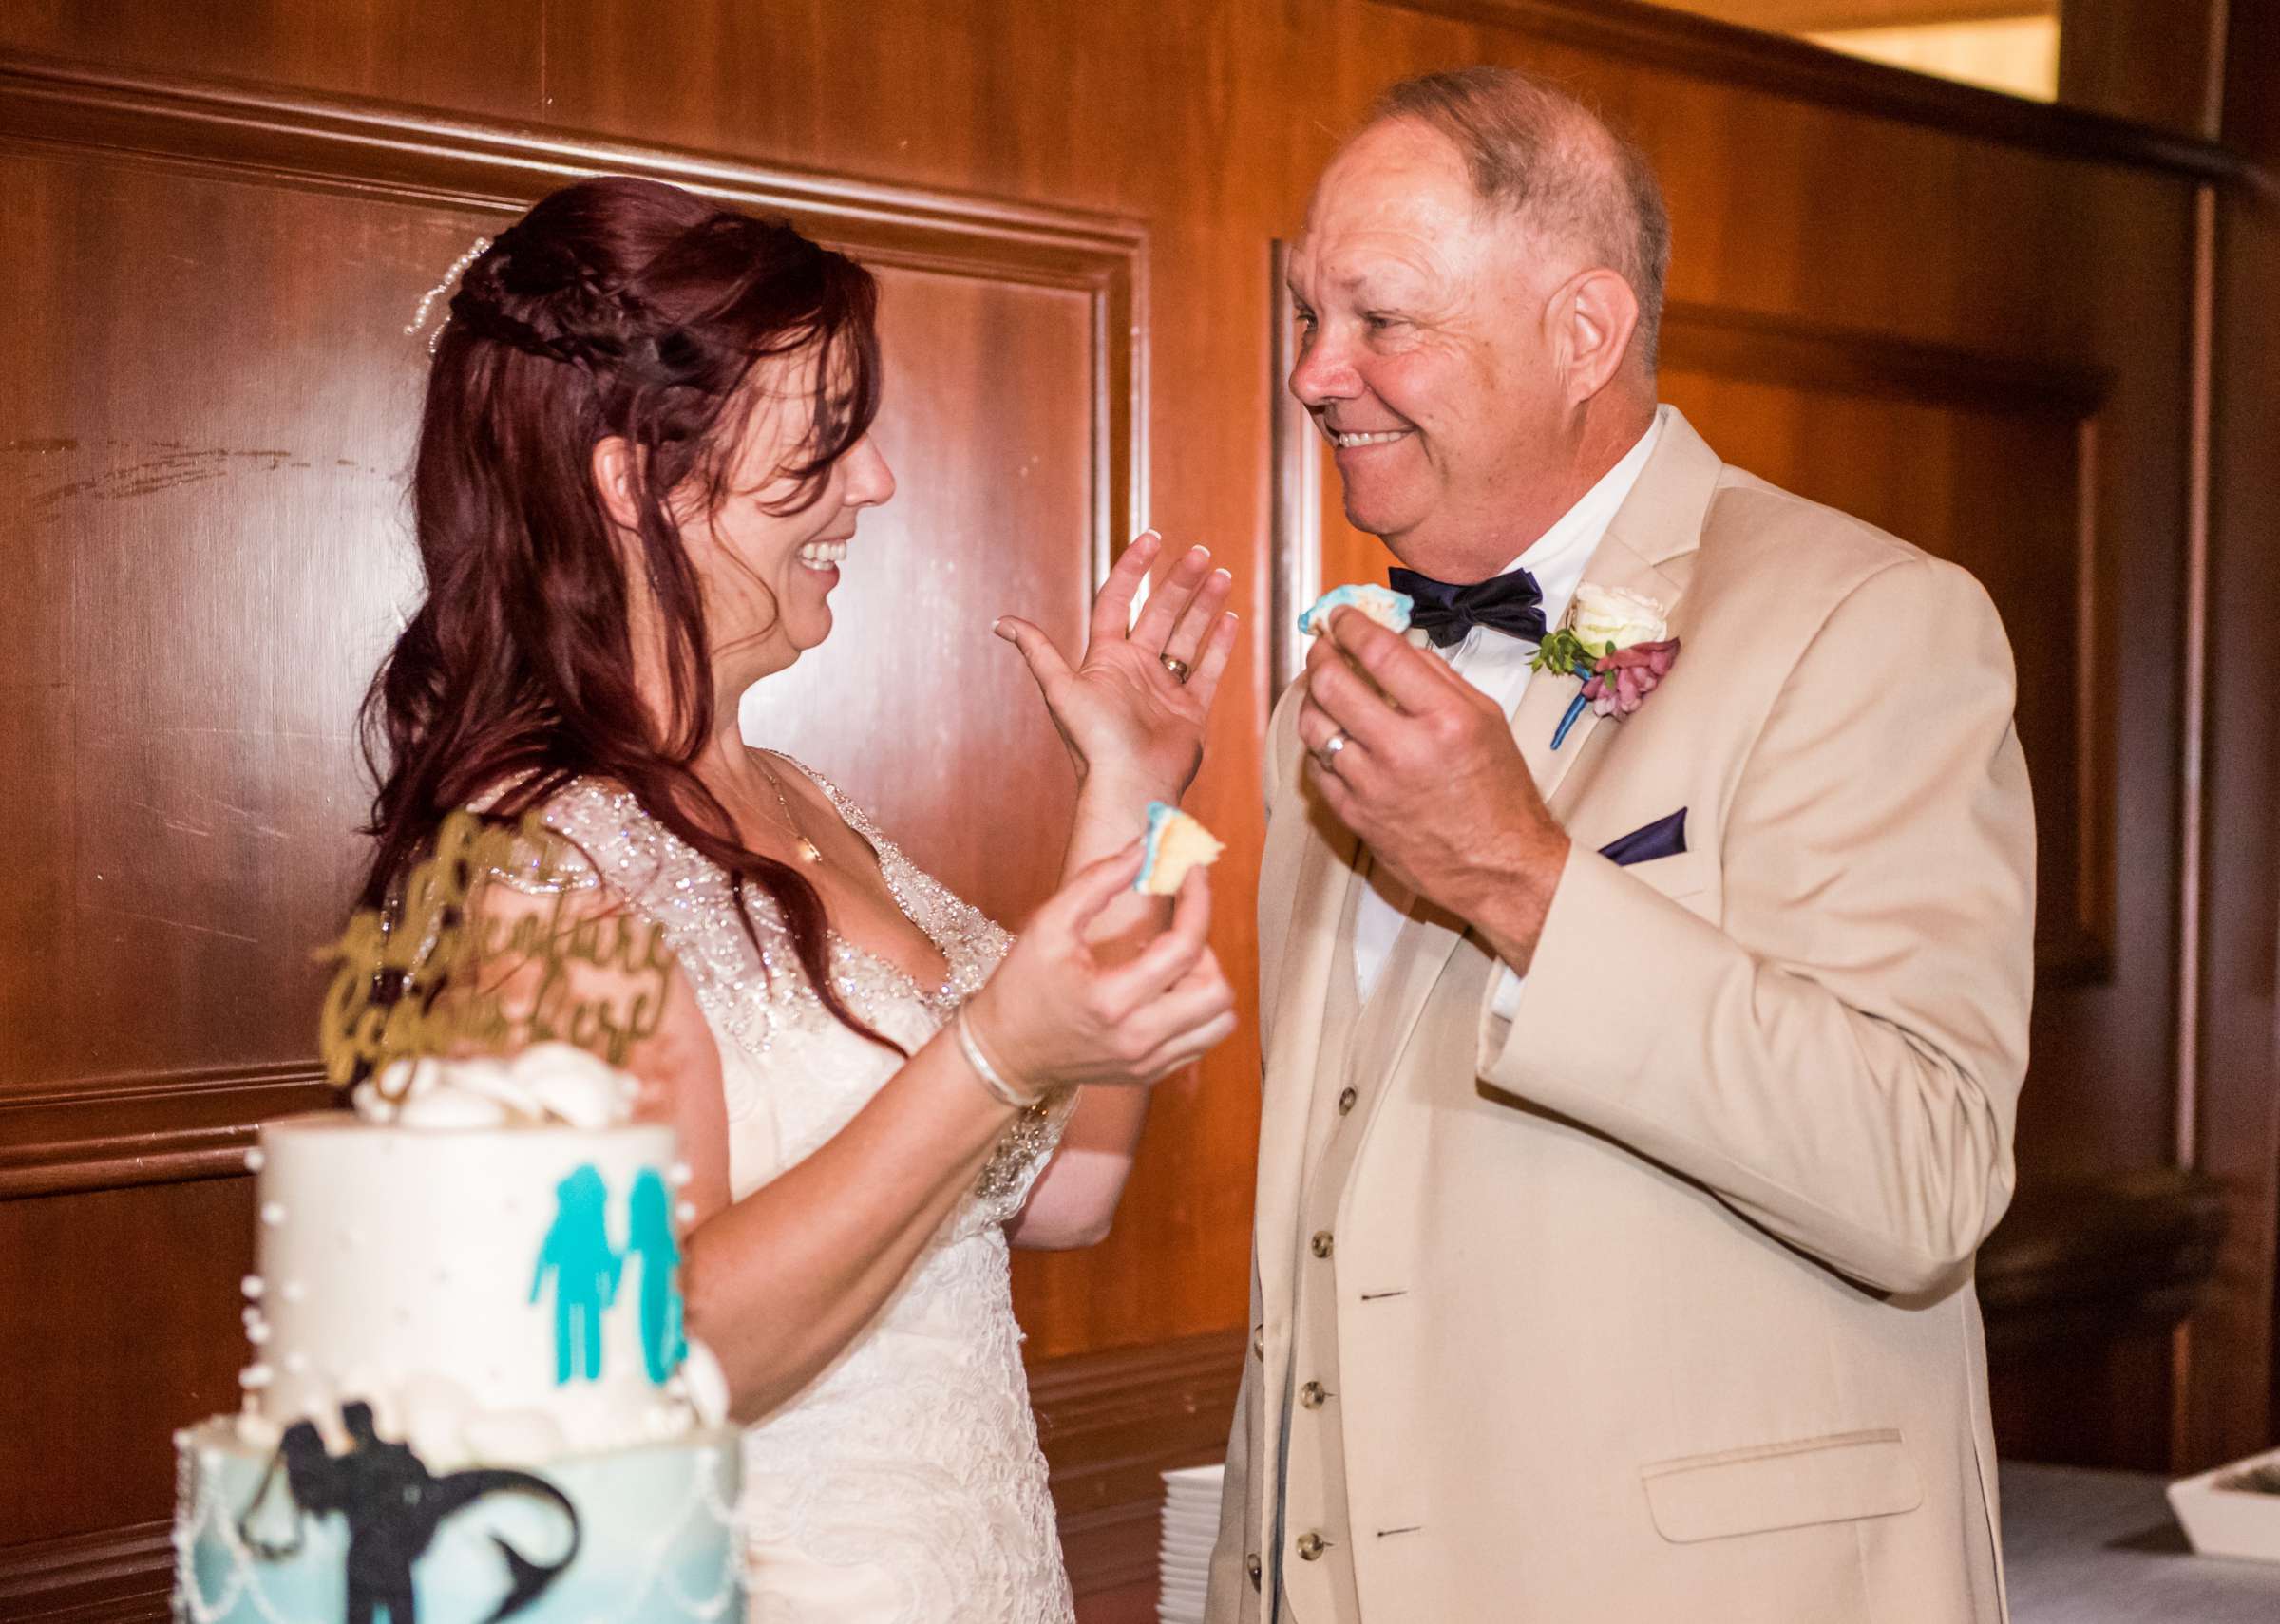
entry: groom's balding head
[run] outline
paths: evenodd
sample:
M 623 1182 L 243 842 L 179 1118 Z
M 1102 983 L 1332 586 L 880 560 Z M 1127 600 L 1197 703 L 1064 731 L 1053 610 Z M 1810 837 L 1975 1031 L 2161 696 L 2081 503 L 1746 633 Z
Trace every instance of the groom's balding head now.
M 1435 132 L 1454 147 L 1484 207 L 1508 214 L 1577 269 L 1596 263 L 1615 271 L 1630 286 L 1640 308 L 1633 344 L 1647 373 L 1654 369 L 1670 243 L 1667 212 L 1660 185 L 1644 154 L 1574 97 L 1524 71 L 1483 66 L 1408 78 L 1383 91 L 1349 146 L 1390 121 L 1408 121 Z

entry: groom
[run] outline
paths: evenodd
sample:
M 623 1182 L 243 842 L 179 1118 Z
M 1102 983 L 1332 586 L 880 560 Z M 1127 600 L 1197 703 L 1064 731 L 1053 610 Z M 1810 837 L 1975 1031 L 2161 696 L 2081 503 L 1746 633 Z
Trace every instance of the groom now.
M 2007 642 L 1986 595 L 1964 572 L 1729 465 L 1656 392 L 1654 361 L 1668 226 L 1645 162 L 1575 102 L 1519 74 L 1484 68 L 1397 85 L 1320 179 L 1292 266 L 1303 352 L 1289 385 L 1337 444 L 1348 514 L 1416 572 L 1421 637 L 1340 611 L 1271 725 L 1261 916 L 1264 1081 L 1250 1352 L 1235 1424 L 1207 1616 L 1305 1624 L 1986 1621 L 2003 1616 L 1992 1440 L 1971 1257 L 2007 1202 L 2030 993 L 2033 841 Z M 1573 603 L 1628 669 L 1553 747 L 1579 679 L 1529 662 Z

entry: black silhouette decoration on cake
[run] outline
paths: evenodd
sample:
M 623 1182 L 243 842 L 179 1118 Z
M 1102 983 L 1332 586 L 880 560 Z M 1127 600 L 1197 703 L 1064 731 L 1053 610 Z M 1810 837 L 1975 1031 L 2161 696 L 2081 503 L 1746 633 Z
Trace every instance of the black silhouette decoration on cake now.
M 332 1456 L 312 1422 L 296 1422 L 286 1429 L 274 1460 L 238 1524 L 240 1538 L 256 1556 L 276 1561 L 298 1553 L 300 1518 L 290 1544 L 268 1543 L 255 1537 L 249 1522 L 281 1467 L 294 1504 L 302 1517 L 340 1513 L 348 1524 L 346 1624 L 374 1624 L 383 1612 L 390 1624 L 418 1624 L 412 1570 L 446 1518 L 489 1495 L 519 1492 L 553 1501 L 569 1520 L 569 1549 L 552 1564 L 533 1563 L 495 1532 L 491 1537 L 507 1564 L 508 1590 L 482 1624 L 497 1624 L 534 1604 L 576 1557 L 582 1537 L 577 1509 L 566 1494 L 547 1480 L 525 1471 L 484 1467 L 435 1476 L 407 1445 L 379 1438 L 369 1403 L 344 1403 L 340 1416 L 352 1441 L 346 1452 Z

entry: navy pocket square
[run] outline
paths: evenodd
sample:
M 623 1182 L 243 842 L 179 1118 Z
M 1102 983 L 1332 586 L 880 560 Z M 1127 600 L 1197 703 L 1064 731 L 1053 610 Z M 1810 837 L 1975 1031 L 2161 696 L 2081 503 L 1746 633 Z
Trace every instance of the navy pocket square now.
M 1619 865 L 1624 866 L 1683 854 L 1687 849 L 1685 835 L 1686 807 L 1610 841 L 1600 849 L 1600 855 Z

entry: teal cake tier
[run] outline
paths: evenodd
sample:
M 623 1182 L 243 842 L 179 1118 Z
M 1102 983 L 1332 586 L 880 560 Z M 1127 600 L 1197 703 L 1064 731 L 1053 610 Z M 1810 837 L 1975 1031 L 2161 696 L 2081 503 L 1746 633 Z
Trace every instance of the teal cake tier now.
M 522 1579 L 527 1600 L 504 1616 L 504 1624 L 739 1624 L 743 1613 L 734 1512 L 740 1481 L 739 1435 L 730 1428 L 693 1432 L 680 1441 L 557 1458 L 518 1474 L 431 1472 L 406 1450 L 380 1445 L 357 1463 L 321 1453 L 297 1481 L 278 1451 L 242 1443 L 232 1421 L 217 1420 L 180 1435 L 175 1615 L 178 1624 L 476 1624 L 498 1617 Z

